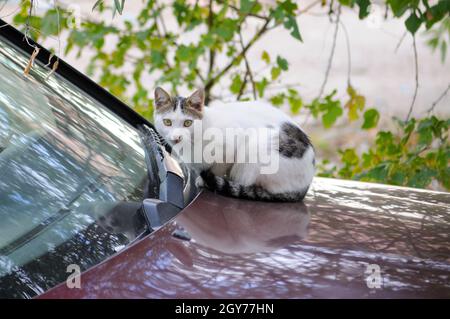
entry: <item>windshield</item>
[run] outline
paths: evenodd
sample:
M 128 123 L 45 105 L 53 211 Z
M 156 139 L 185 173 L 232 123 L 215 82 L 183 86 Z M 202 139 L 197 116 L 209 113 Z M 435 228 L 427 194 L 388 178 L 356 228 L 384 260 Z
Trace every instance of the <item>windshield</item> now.
M 49 69 L 36 64 L 28 77 L 22 73 L 30 57 L 0 37 L 0 298 L 29 298 L 65 281 L 70 274 L 67 270 L 69 265 L 76 265 L 83 271 L 117 252 L 145 231 L 145 224 L 137 212 L 144 195 L 148 180 L 144 153 L 138 132 L 130 125 L 56 73 L 47 78 Z

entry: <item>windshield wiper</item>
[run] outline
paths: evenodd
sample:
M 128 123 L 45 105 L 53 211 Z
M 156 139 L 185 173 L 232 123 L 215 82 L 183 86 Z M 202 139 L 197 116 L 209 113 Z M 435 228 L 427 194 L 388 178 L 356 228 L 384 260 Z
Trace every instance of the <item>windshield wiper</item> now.
M 155 230 L 159 228 L 179 213 L 184 207 L 184 195 L 185 177 L 179 164 L 168 152 L 164 146 L 162 139 L 156 131 L 146 125 L 141 125 L 139 129 L 146 156 L 146 162 L 149 181 L 148 193 L 150 198 L 144 199 L 142 204 L 141 211 L 144 216 L 150 231 Z M 153 185 L 159 185 L 157 190 Z

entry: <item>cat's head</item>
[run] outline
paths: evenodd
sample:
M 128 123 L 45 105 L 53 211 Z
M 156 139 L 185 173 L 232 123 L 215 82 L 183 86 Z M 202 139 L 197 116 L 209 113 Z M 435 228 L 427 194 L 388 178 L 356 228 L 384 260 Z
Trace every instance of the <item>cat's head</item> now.
M 194 131 L 194 125 L 203 119 L 204 97 L 204 89 L 197 89 L 193 94 L 186 98 L 178 96 L 171 97 L 163 88 L 158 87 L 155 89 L 154 104 L 154 123 L 157 129 L 170 144 L 174 145 L 180 143 L 191 142 Z

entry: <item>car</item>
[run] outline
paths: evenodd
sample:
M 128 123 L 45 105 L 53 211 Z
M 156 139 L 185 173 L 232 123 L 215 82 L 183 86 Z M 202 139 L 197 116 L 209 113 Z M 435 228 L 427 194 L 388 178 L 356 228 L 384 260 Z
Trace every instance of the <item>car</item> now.
M 450 298 L 450 193 L 316 177 L 304 201 L 289 203 L 261 202 L 226 197 L 208 190 L 195 188 L 196 174 L 176 157 L 150 123 L 116 98 L 62 60 L 53 73 L 52 66 L 58 58 L 31 40 L 25 41 L 22 33 L 0 19 L 0 298 L 433 298 Z M 40 49 L 28 74 L 23 74 L 36 47 Z

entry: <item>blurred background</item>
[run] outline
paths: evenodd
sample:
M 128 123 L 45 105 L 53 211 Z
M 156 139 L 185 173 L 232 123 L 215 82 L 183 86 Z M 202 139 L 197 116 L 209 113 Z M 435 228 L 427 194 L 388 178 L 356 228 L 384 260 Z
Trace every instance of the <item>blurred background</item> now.
M 450 0 L 356 0 L 254 1 L 246 0 L 226 1 L 214 0 L 168 1 L 111 0 L 55 1 L 0 1 L 0 17 L 25 32 L 124 101 L 151 121 L 153 90 L 158 84 L 179 95 L 187 95 L 196 87 L 206 87 L 208 104 L 241 100 L 263 99 L 291 114 L 310 136 L 318 154 L 318 175 L 448 191 L 450 187 L 450 149 L 448 136 L 450 120 L 450 59 L 447 53 L 450 42 Z

